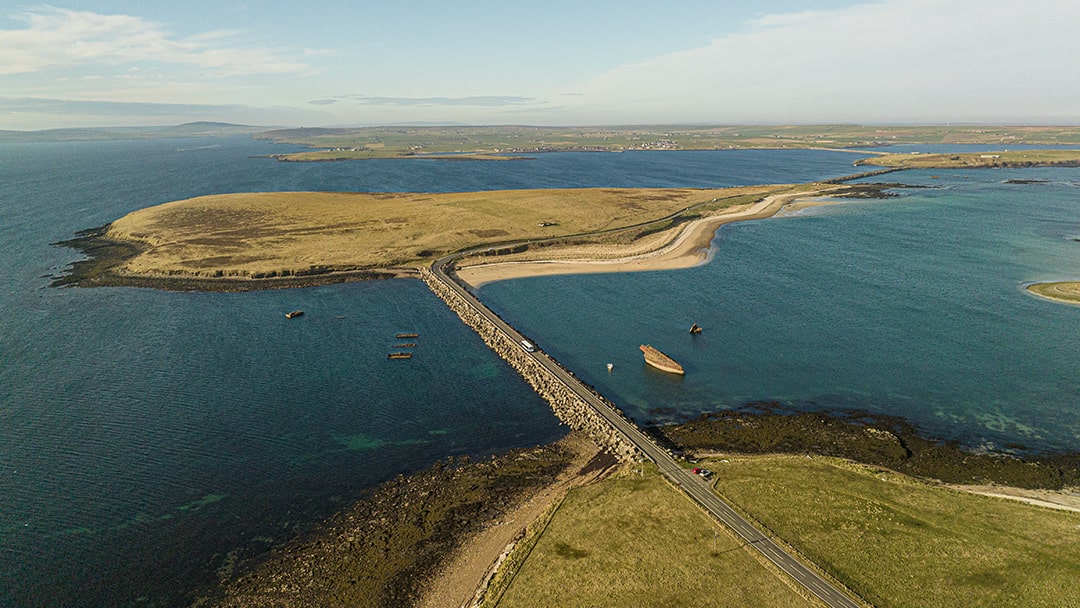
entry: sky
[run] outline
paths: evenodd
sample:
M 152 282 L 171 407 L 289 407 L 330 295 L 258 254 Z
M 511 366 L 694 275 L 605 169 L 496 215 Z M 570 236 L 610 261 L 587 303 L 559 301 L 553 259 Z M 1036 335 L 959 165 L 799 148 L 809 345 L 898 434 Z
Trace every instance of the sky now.
M 168 2 L 85 0 L 47 4 L 0 0 L 0 129 L 30 130 L 69 127 L 169 125 L 201 120 L 272 126 L 359 126 L 383 124 L 521 124 L 533 125 L 915 123 L 1080 124 L 1080 2 L 1073 0 L 683 0 L 676 2 L 629 0 L 351 0 L 318 2 L 235 0 Z

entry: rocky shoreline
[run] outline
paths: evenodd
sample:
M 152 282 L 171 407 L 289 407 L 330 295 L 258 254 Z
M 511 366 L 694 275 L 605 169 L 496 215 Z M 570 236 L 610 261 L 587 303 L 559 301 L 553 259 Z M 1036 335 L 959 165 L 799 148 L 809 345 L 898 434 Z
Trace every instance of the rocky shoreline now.
M 754 403 L 740 408 L 705 414 L 685 422 L 649 427 L 658 440 L 689 455 L 712 451 L 724 451 L 755 454 L 770 453 L 806 454 L 841 457 L 865 464 L 884 467 L 915 477 L 955 484 L 995 484 L 1020 488 L 1060 490 L 1080 485 L 1080 452 L 1060 453 L 1035 453 L 1020 445 L 1005 446 L 1006 451 L 977 451 L 966 448 L 957 441 L 930 437 L 903 418 L 860 411 L 793 411 L 777 403 Z
M 315 531 L 271 551 L 269 555 L 237 569 L 237 573 L 221 572 L 221 586 L 204 591 L 191 606 L 223 608 L 321 606 L 356 606 L 397 608 L 417 604 L 430 580 L 467 540 L 497 523 L 530 496 L 556 482 L 575 463 L 576 451 L 563 442 L 523 449 L 477 462 L 464 457 L 447 459 L 408 477 L 400 476 L 373 489 L 367 497 L 319 525 Z M 584 466 L 583 471 L 611 465 L 600 455 Z

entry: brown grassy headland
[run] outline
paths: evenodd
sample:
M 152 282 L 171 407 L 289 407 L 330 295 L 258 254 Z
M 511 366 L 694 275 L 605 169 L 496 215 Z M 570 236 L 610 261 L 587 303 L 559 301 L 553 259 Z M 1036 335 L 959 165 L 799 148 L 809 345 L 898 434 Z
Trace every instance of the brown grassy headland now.
M 723 189 L 582 189 L 499 191 L 439 194 L 290 192 L 217 195 L 178 201 L 136 211 L 95 232 L 90 231 L 67 245 L 81 246 L 93 257 L 109 258 L 103 264 L 85 263 L 81 268 L 82 285 L 127 284 L 180 288 L 194 282 L 209 290 L 222 283 L 232 289 L 303 285 L 406 272 L 449 252 L 485 244 L 514 243 L 517 251 L 533 246 L 563 244 L 584 234 L 622 244 L 666 230 L 688 219 L 682 216 L 657 225 L 649 224 L 691 207 L 695 218 L 710 216 L 792 187 L 761 186 Z

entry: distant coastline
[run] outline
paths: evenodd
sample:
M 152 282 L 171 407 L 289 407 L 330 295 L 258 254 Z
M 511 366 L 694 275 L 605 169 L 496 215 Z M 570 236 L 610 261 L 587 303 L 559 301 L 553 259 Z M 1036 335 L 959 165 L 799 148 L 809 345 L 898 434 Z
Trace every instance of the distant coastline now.
M 484 153 L 462 153 L 458 154 L 444 153 L 421 154 L 409 153 L 391 156 L 375 154 L 369 151 L 360 149 L 356 150 L 316 150 L 303 152 L 265 155 L 269 158 L 282 162 L 332 162 L 358 160 L 383 160 L 391 158 L 398 159 L 430 160 L 439 161 L 488 161 L 492 162 L 534 160 L 530 157 Z

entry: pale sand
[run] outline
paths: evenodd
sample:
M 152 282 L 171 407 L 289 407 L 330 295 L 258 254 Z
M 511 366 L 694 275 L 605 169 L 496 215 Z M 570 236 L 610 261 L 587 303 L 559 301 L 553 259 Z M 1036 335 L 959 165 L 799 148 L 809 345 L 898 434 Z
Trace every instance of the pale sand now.
M 1026 489 L 1007 486 L 946 484 L 952 489 L 977 494 L 1013 500 L 1052 509 L 1080 512 L 1080 488 L 1068 488 L 1064 490 Z
M 491 282 L 525 277 L 572 274 L 627 272 L 680 269 L 699 265 L 709 260 L 709 247 L 716 230 L 727 223 L 771 217 L 794 201 L 819 197 L 828 190 L 772 195 L 753 205 L 722 214 L 703 218 L 690 223 L 684 227 L 665 245 L 651 251 L 623 257 L 614 257 L 634 246 L 622 247 L 592 248 L 589 256 L 581 259 L 484 263 L 460 268 L 456 274 L 467 283 L 475 287 Z M 825 201 L 814 200 L 812 204 L 829 204 Z M 612 259 L 602 259 L 605 255 L 612 255 Z

